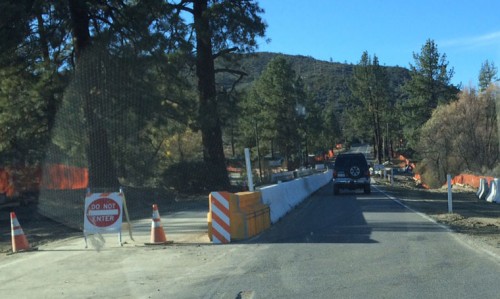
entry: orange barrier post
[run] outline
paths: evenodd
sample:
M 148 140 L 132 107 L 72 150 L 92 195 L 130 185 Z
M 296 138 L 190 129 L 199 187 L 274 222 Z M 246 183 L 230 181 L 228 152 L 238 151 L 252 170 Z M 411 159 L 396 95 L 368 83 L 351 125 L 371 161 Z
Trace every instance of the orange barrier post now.
M 153 212 L 152 219 L 151 234 L 150 243 L 145 243 L 145 245 L 159 245 L 170 244 L 174 242 L 172 241 L 167 241 L 166 235 L 162 226 L 160 216 L 157 205 L 153 203 Z
M 31 248 L 25 235 L 14 212 L 10 213 L 11 222 L 11 226 L 12 246 L 12 250 L 15 254 L 15 252 L 26 251 L 36 250 L 38 248 Z

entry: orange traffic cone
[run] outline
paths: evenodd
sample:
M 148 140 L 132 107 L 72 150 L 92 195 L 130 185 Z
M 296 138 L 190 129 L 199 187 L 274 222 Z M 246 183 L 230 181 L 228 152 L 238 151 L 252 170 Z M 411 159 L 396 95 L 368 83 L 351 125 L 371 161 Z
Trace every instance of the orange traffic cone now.
M 167 241 L 166 235 L 162 226 L 160 216 L 157 205 L 153 203 L 153 212 L 152 219 L 151 234 L 150 243 L 145 243 L 145 245 L 157 245 L 170 244 L 174 242 L 172 241 Z
M 35 250 L 38 248 L 31 248 L 25 235 L 14 212 L 10 213 L 11 222 L 11 226 L 12 246 L 12 251 L 14 252 Z

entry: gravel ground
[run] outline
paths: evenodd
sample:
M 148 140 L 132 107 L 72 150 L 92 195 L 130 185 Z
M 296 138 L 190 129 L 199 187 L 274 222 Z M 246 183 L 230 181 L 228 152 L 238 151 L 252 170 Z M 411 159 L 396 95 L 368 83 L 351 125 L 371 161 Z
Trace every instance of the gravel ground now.
M 445 187 L 439 189 L 427 190 L 417 187 L 410 176 L 395 175 L 395 184 L 391 186 L 386 182 L 380 179 L 376 179 L 383 189 L 393 196 L 398 198 L 402 203 L 419 212 L 426 214 L 433 219 L 438 222 L 445 225 L 462 236 L 469 242 L 493 252 L 500 256 L 500 204 L 487 202 L 476 198 L 476 189 L 466 186 L 453 186 L 452 193 L 453 213 L 448 213 L 448 205 L 447 188 Z

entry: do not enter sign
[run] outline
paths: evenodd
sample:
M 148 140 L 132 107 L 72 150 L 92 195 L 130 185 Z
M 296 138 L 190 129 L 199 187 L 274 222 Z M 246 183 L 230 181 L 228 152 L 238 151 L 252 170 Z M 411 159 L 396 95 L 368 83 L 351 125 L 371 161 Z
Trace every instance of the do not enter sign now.
M 117 202 L 110 198 L 99 198 L 92 202 L 90 204 L 87 209 L 87 217 L 90 222 L 94 225 L 98 227 L 107 227 L 113 225 L 119 218 L 121 214 L 121 210 Z
M 107 232 L 120 231 L 122 222 L 122 203 L 123 201 L 121 193 L 94 193 L 87 196 L 85 200 L 85 207 L 84 230 L 87 232 L 98 232 L 105 231 Z

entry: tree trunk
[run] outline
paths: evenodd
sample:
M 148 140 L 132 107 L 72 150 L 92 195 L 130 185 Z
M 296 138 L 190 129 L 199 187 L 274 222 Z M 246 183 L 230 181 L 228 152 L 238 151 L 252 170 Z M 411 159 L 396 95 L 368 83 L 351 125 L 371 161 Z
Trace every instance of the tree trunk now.
M 259 168 L 259 177 L 261 183 L 262 181 L 262 165 L 261 160 L 260 145 L 258 132 L 258 128 L 257 121 L 254 121 L 255 135 L 256 143 L 257 153 Z
M 43 65 L 46 72 L 51 72 L 54 77 L 59 75 L 52 72 L 53 67 L 51 65 L 49 49 L 47 33 L 45 27 L 43 16 L 43 12 L 41 7 L 37 7 L 35 12 L 37 21 L 37 25 L 39 37 L 40 48 L 42 56 L 43 61 Z M 55 121 L 59 102 L 53 94 L 46 98 L 47 127 L 49 132 L 51 132 L 53 128 Z
M 379 164 L 383 163 L 382 162 L 382 149 L 381 134 L 379 117 L 377 112 L 374 112 L 373 115 L 374 135 L 375 139 L 376 155 Z
M 84 85 L 83 91 L 80 95 L 82 98 L 84 115 L 87 123 L 87 132 L 89 141 L 89 145 L 87 149 L 87 154 L 89 173 L 89 188 L 117 188 L 119 185 L 114 164 L 108 142 L 107 133 L 103 123 L 103 120 L 96 115 L 102 100 L 91 93 L 92 88 L 96 88 L 89 82 L 83 80 L 78 83 Z M 72 27 L 74 43 L 74 49 L 76 60 L 76 72 L 87 72 L 85 64 L 86 59 L 82 56 L 89 47 L 91 43 L 89 28 L 89 19 L 88 8 L 84 1 L 74 0 L 69 0 L 69 6 L 72 22 Z M 98 67 L 99 63 L 93 65 L 91 64 L 87 67 Z
M 36 12 L 37 25 L 38 29 L 39 38 L 40 46 L 42 54 L 43 61 L 45 65 L 46 66 L 50 65 L 49 47 L 48 46 L 47 35 L 45 29 L 44 22 L 41 9 L 40 10 Z
M 201 128 L 204 160 L 212 170 L 215 185 L 214 188 L 228 188 L 230 184 L 226 167 L 225 158 L 223 148 L 221 126 L 217 108 L 217 102 L 215 80 L 215 71 L 211 39 L 212 35 L 209 24 L 209 20 L 205 13 L 207 9 L 208 0 L 195 0 L 193 3 L 193 12 L 196 35 L 196 48 L 197 52 L 196 59 L 196 73 L 198 80 L 199 104 L 199 121 Z

